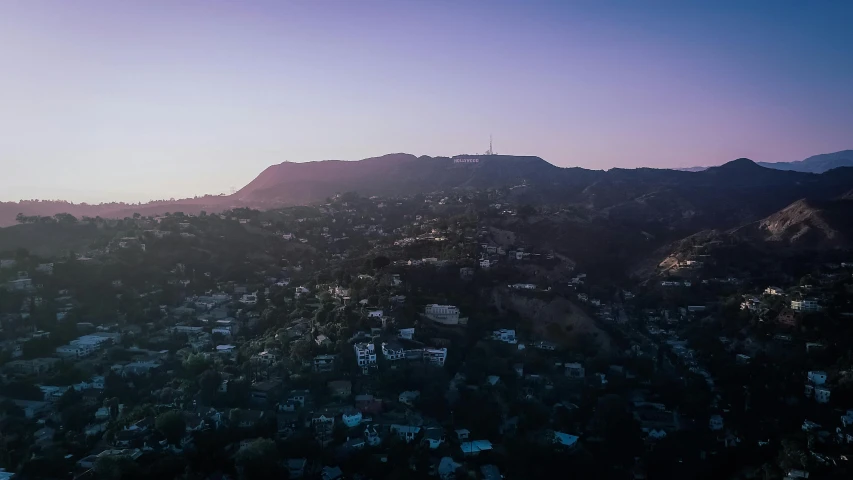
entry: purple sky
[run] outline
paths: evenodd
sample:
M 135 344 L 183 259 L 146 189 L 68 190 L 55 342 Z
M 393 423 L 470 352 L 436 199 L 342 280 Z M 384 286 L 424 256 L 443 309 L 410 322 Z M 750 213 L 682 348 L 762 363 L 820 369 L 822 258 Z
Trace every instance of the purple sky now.
M 537 155 L 559 166 L 610 167 L 681 167 L 718 164 L 743 156 L 762 161 L 789 161 L 853 147 L 853 2 L 701 2 L 358 1 L 65 1 L 11 0 L 0 3 L 0 199 L 63 198 L 78 201 L 136 201 L 222 192 L 244 185 L 270 164 L 287 160 L 358 159 L 396 151 L 432 156 L 483 152 L 492 133 L 498 153 Z

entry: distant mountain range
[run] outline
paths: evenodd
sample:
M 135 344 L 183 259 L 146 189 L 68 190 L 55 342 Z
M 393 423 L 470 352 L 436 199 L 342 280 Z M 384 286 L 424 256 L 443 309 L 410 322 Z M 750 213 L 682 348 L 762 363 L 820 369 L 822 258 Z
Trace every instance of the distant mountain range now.
M 0 202 L 0 226 L 14 225 L 16 215 L 52 215 L 65 212 L 78 216 L 121 218 L 137 213 L 151 215 L 180 211 L 185 213 L 214 212 L 236 207 L 267 209 L 290 205 L 320 202 L 337 193 L 353 191 L 363 195 L 405 195 L 472 188 L 480 189 L 513 187 L 511 195 L 516 202 L 582 205 L 598 216 L 636 224 L 661 223 L 671 228 L 686 229 L 732 227 L 764 217 L 801 198 L 828 199 L 853 191 L 853 167 L 838 167 L 830 173 L 815 174 L 790 169 L 768 168 L 744 158 L 697 172 L 649 168 L 598 170 L 557 167 L 536 156 L 462 155 L 454 157 L 428 157 L 399 153 L 356 161 L 287 162 L 269 167 L 235 194 L 156 202 L 138 205 L 118 203 L 93 205 L 51 201 Z M 820 155 L 797 163 L 828 166 L 845 164 L 845 151 L 836 154 Z
M 832 169 L 842 167 L 853 167 L 853 150 L 845 150 L 833 153 L 816 155 L 800 161 L 786 162 L 757 162 L 758 165 L 768 168 L 780 170 L 794 171 L 808 173 L 823 173 Z M 710 167 L 691 167 L 678 170 L 692 172 L 696 172 L 705 170 Z

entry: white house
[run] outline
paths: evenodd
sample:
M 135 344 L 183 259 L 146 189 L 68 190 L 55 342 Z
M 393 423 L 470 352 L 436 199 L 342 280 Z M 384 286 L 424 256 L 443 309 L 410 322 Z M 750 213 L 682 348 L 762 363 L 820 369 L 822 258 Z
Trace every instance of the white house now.
M 258 302 L 258 298 L 256 294 L 244 294 L 239 301 L 243 304 L 246 305 L 254 305 Z
M 354 349 L 356 356 L 358 366 L 362 368 L 364 372 L 370 367 L 376 365 L 377 360 L 375 347 L 373 343 L 358 343 L 354 345 Z
M 386 342 L 383 342 L 381 347 L 383 355 L 388 361 L 397 361 L 405 359 L 406 357 L 405 349 L 400 345 L 394 343 L 390 344 Z
M 576 447 L 579 437 L 562 432 L 554 431 L 553 443 L 561 445 L 570 448 Z
M 824 386 L 819 386 L 814 388 L 814 397 L 816 402 L 821 403 L 828 403 L 830 398 L 831 392 L 829 388 Z
M 459 322 L 459 317 L 460 311 L 456 306 L 448 305 L 429 304 L 425 308 L 425 316 L 435 322 L 447 325 L 457 325 Z
M 425 430 L 423 442 L 425 444 L 431 449 L 436 449 L 444 442 L 444 437 L 442 429 L 438 428 L 429 428 Z
M 368 312 L 368 318 L 379 318 L 383 317 L 383 310 L 376 310 Z
M 440 480 L 452 480 L 456 478 L 456 471 L 463 465 L 456 462 L 450 457 L 445 457 L 441 458 L 438 468 L 438 473 Z
M 63 345 L 55 349 L 57 356 L 63 358 L 83 358 L 93 354 L 95 350 L 93 346 L 89 345 Z
M 784 295 L 784 289 L 783 289 L 779 287 L 771 286 L 770 286 L 765 289 L 764 293 L 770 295 Z
M 219 355 L 232 357 L 236 355 L 237 349 L 236 351 L 236 346 L 227 344 L 225 345 L 216 345 L 216 351 Z
M 792 310 L 802 312 L 816 312 L 821 310 L 821 307 L 816 299 L 804 299 L 802 300 L 792 300 L 790 305 Z
M 52 275 L 54 271 L 54 263 L 43 263 L 45 264 L 40 264 L 34 269 L 38 272 L 43 273 L 48 275 Z
M 486 451 L 491 451 L 493 447 L 490 441 L 486 440 L 474 440 L 476 441 L 464 442 L 459 446 L 464 456 L 474 456 Z
M 306 288 L 301 286 L 298 287 L 295 287 L 295 297 L 298 298 L 305 296 L 311 292 Z
M 509 288 L 517 290 L 535 290 L 536 286 L 533 284 L 527 284 L 517 283 L 508 286 Z
M 406 405 L 412 406 L 414 402 L 420 395 L 420 391 L 414 390 L 416 391 L 405 391 L 400 394 L 398 398 L 399 402 Z
M 30 290 L 33 286 L 31 278 L 20 278 L 18 279 L 9 281 L 7 284 L 9 289 L 15 291 L 23 291 Z
M 211 330 L 211 334 L 218 334 L 222 335 L 227 338 L 231 337 L 232 331 L 230 327 L 216 327 Z
M 403 339 L 412 340 L 414 336 L 415 332 L 415 328 L 405 328 L 403 329 L 399 329 L 397 337 Z
M 353 408 L 344 411 L 342 415 L 342 420 L 345 425 L 350 428 L 354 427 L 358 425 L 362 422 L 363 417 L 361 412 Z
M 275 364 L 279 359 L 278 355 L 275 353 L 267 351 L 263 351 L 253 356 L 251 359 L 252 363 L 268 366 Z
M 490 268 L 491 264 L 490 260 L 486 259 L 484 259 L 479 262 L 480 267 L 486 269 Z
M 407 442 L 407 443 L 413 441 L 416 436 L 420 432 L 421 428 L 416 426 L 410 426 L 404 425 L 392 424 L 390 427 L 391 432 L 398 434 L 399 438 Z
M 447 354 L 447 348 L 424 348 L 423 353 L 423 358 L 425 362 L 438 366 L 443 366 L 446 360 Z
M 366 441 L 369 446 L 376 446 L 381 445 L 382 439 L 377 430 L 375 425 L 369 425 L 365 427 L 364 436 Z
M 494 330 L 492 336 L 493 340 L 501 341 L 502 342 L 512 344 L 517 344 L 516 334 L 515 330 L 505 329 Z
M 807 377 L 809 382 L 815 385 L 824 385 L 827 379 L 827 375 L 826 372 L 822 371 L 808 371 Z
M 849 409 L 845 412 L 847 413 L 841 417 L 842 424 L 844 428 L 850 427 L 853 423 L 853 409 Z

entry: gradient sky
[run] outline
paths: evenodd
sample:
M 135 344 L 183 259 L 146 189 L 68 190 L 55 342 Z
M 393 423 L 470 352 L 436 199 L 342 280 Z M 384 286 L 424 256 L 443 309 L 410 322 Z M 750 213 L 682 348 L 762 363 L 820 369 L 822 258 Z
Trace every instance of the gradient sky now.
M 72 1 L 4 0 L 0 10 L 0 199 L 61 198 L 76 201 L 137 201 L 225 192 L 248 182 L 267 166 L 287 160 L 358 159 L 396 151 L 432 156 L 483 152 L 492 133 L 499 153 L 540 156 L 557 165 L 596 168 L 627 167 L 681 167 L 718 164 L 741 156 L 763 161 L 789 161 L 853 147 L 853 1 L 620 2 L 614 1 L 293 1 Z

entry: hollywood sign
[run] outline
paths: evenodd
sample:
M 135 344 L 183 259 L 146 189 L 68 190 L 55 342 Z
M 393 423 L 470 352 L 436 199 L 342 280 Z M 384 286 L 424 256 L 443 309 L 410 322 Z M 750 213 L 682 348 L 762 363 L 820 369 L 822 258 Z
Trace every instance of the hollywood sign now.
M 456 158 L 455 160 L 454 158 L 454 163 L 458 164 L 459 163 L 478 163 L 480 159 L 478 158 Z

